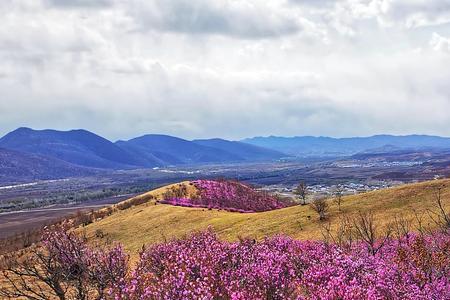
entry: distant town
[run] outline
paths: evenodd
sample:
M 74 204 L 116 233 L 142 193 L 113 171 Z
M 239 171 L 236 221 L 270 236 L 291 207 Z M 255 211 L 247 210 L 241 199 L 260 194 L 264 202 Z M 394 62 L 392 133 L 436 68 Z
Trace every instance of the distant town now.
M 332 197 L 339 188 L 343 195 L 349 195 L 362 193 L 372 191 L 388 188 L 404 184 L 400 181 L 375 181 L 368 183 L 346 182 L 348 183 L 330 185 L 324 184 L 319 184 L 311 185 L 307 187 L 309 198 Z M 260 190 L 269 192 L 277 194 L 281 196 L 295 198 L 297 197 L 294 192 L 297 185 L 288 186 L 280 184 L 265 186 L 259 189 Z

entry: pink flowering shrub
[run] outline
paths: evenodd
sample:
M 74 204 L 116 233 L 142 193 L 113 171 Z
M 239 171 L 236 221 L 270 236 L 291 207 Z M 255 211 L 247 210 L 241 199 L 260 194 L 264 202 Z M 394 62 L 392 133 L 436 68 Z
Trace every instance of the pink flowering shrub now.
M 429 235 L 418 235 L 410 234 L 400 239 L 390 239 L 375 254 L 363 243 L 356 242 L 345 248 L 319 241 L 298 241 L 282 236 L 267 238 L 262 241 L 246 239 L 235 242 L 221 241 L 212 230 L 192 234 L 184 239 L 175 240 L 143 249 L 136 267 L 130 271 L 127 262 L 127 257 L 119 246 L 106 250 L 89 246 L 86 241 L 70 233 L 59 230 L 46 233 L 42 250 L 16 260 L 3 272 L 12 284 L 0 287 L 0 295 L 10 299 L 104 299 L 127 300 L 166 299 L 388 299 L 450 299 L 450 232 L 439 232 Z M 36 297 L 36 292 L 43 296 Z
M 266 239 L 260 242 L 245 240 L 234 243 L 220 241 L 211 230 L 194 234 L 184 240 L 177 240 L 148 248 L 141 253 L 140 261 L 123 292 L 116 295 L 116 299 L 363 299 L 450 299 L 450 235 L 440 234 L 425 237 L 412 236 L 402 241 L 392 240 L 374 256 L 361 244 L 356 244 L 351 250 L 345 251 L 336 245 L 328 245 L 322 242 L 304 241 L 297 241 L 281 236 Z
M 129 269 L 128 256 L 119 245 L 106 249 L 99 247 L 93 247 L 87 244 L 86 240 L 71 232 L 66 231 L 64 227 L 58 227 L 54 230 L 46 229 L 44 235 L 41 247 L 34 247 L 28 250 L 24 255 L 20 253 L 12 253 L 1 260 L 4 279 L 7 284 L 0 286 L 0 299 L 30 299 L 37 300 L 60 299 L 78 299 L 82 300 L 111 298 L 112 293 L 121 293 L 126 283 L 126 276 Z
M 188 198 L 179 198 L 175 197 L 159 201 L 162 203 L 187 207 L 200 207 L 212 209 L 222 209 L 235 212 L 260 212 L 287 207 L 293 205 L 293 202 L 275 197 L 265 192 L 257 191 L 251 187 L 240 182 L 227 180 L 198 180 L 193 182 L 199 193 L 196 197 Z
M 67 286 L 75 286 L 80 289 L 76 293 L 92 293 L 91 289 L 98 291 L 98 298 L 104 297 L 115 289 L 120 289 L 124 283 L 128 270 L 128 256 L 123 250 L 122 246 L 116 245 L 109 249 L 89 246 L 85 240 L 72 233 L 68 232 L 61 227 L 54 231 L 46 230 L 44 235 L 43 244 L 47 253 L 53 260 L 54 265 L 57 266 L 59 275 L 64 279 Z

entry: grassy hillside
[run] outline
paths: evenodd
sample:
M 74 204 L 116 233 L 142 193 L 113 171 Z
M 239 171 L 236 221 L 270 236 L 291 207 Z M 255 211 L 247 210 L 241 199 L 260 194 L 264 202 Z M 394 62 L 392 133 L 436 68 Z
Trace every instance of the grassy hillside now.
M 235 240 L 241 237 L 252 237 L 260 239 L 266 236 L 282 233 L 298 239 L 321 239 L 321 224 L 318 220 L 317 214 L 308 206 L 296 206 L 267 212 L 246 214 L 204 209 L 178 207 L 162 204 L 157 204 L 153 199 L 151 202 L 120 211 L 102 220 L 93 223 L 83 228 L 91 240 L 103 242 L 107 239 L 121 242 L 130 253 L 136 254 L 144 244 L 152 244 L 176 237 L 180 237 L 192 231 L 204 229 L 211 225 L 222 239 Z M 448 206 L 450 202 L 450 179 L 445 179 L 401 186 L 389 189 L 344 197 L 342 205 L 342 212 L 338 211 L 337 207 L 332 201 L 329 216 L 331 222 L 336 221 L 341 213 L 352 214 L 361 211 L 372 211 L 375 215 L 376 221 L 382 225 L 386 225 L 393 216 L 400 213 L 413 220 L 414 210 L 421 211 L 433 207 L 435 187 L 439 185 L 443 186 L 442 197 Z M 166 189 L 161 188 L 138 197 L 144 197 L 151 195 L 158 198 Z M 96 238 L 95 234 L 100 229 L 105 235 L 103 239 Z M 424 221 L 428 220 L 428 216 L 424 214 Z

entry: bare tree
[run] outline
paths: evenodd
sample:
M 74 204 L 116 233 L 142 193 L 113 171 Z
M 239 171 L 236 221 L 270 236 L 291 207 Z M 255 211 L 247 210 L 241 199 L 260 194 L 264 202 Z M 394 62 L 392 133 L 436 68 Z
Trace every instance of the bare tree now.
M 415 230 L 421 234 L 422 238 L 425 234 L 430 233 L 430 226 L 426 226 L 424 223 L 424 217 L 425 213 L 424 211 L 420 211 L 413 209 L 414 218 L 415 222 Z
M 344 190 L 342 186 L 340 185 L 339 185 L 335 188 L 334 193 L 334 201 L 338 206 L 338 210 L 341 211 L 341 206 Z
M 4 279 L 0 288 L 0 299 L 18 299 L 41 300 L 57 299 L 61 300 L 70 299 L 86 300 L 91 299 L 96 300 L 107 299 L 107 291 L 122 281 L 125 277 L 128 270 L 128 258 L 119 246 L 107 250 L 90 248 L 85 240 L 72 233 L 67 233 L 61 228 L 53 232 L 48 231 L 42 245 L 36 245 L 22 252 L 13 253 L 3 256 L 0 265 Z
M 296 188 L 295 187 L 294 194 L 296 194 L 302 201 L 301 205 L 306 205 L 306 197 L 308 192 L 308 188 L 305 182 L 301 181 Z
M 404 238 L 408 238 L 410 236 L 411 230 L 411 221 L 403 216 L 404 215 L 396 215 L 391 225 L 392 230 L 396 238 L 400 241 Z
M 356 238 L 359 239 L 366 244 L 368 251 L 374 256 L 385 244 L 388 240 L 390 236 L 392 231 L 390 226 L 386 229 L 384 233 L 380 233 L 379 230 L 374 221 L 374 217 L 372 213 L 362 212 L 360 211 L 356 217 L 353 221 L 353 226 Z
M 429 209 L 428 214 L 431 220 L 440 228 L 444 229 L 445 231 L 449 229 L 450 229 L 450 211 L 447 211 L 445 206 L 444 205 L 442 197 L 442 192 L 444 188 L 443 184 L 438 186 L 434 187 L 434 195 L 435 205 L 434 203 L 435 209 L 433 210 Z
M 321 225 L 321 232 L 323 239 L 324 242 L 327 247 L 330 243 L 334 243 L 335 241 L 333 232 L 331 224 L 331 222 L 327 222 Z
M 327 244 L 332 243 L 337 245 L 346 250 L 350 250 L 353 244 L 354 238 L 353 227 L 353 223 L 351 219 L 347 216 L 344 215 L 339 217 L 339 220 L 337 226 L 333 231 L 333 229 L 330 222 L 328 222 L 322 226 L 322 235 L 325 243 Z
M 320 219 L 322 221 L 326 219 L 329 206 L 327 201 L 323 198 L 318 198 L 314 199 L 310 205 L 310 206 L 314 211 L 318 213 L 319 217 L 319 221 Z
M 56 299 L 65 300 L 69 289 L 67 274 L 56 262 L 56 254 L 52 253 L 47 253 L 41 249 L 34 247 L 25 255 L 17 253 L 5 256 L 2 260 L 2 265 L 3 275 L 5 279 L 5 283 L 0 290 L 0 296 L 10 299 L 22 299 L 39 300 Z

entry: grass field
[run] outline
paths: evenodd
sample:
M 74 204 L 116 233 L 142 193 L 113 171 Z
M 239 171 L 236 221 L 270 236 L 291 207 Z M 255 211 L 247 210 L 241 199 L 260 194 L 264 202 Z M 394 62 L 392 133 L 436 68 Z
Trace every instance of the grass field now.
M 110 216 L 82 228 L 91 240 L 102 243 L 106 239 L 120 242 L 134 257 L 144 244 L 153 244 L 177 237 L 181 237 L 188 233 L 212 226 L 221 238 L 228 240 L 236 240 L 240 237 L 252 237 L 258 239 L 277 234 L 285 234 L 297 239 L 321 239 L 322 225 L 317 215 L 309 206 L 297 206 L 261 213 L 236 213 L 214 210 L 179 207 L 157 203 L 153 201 L 117 212 Z M 443 186 L 442 193 L 442 198 L 448 207 L 450 203 L 450 179 L 445 179 L 406 185 L 388 189 L 343 197 L 342 212 L 338 211 L 337 205 L 330 201 L 329 221 L 336 223 L 341 214 L 354 214 L 360 211 L 370 211 L 374 213 L 375 219 L 380 226 L 385 226 L 396 215 L 400 214 L 414 221 L 414 211 L 423 212 L 434 207 L 436 186 Z M 159 198 L 166 188 L 160 188 L 138 197 L 152 195 Z M 106 235 L 102 239 L 97 238 L 95 234 L 99 229 Z M 424 213 L 425 224 L 430 218 Z

